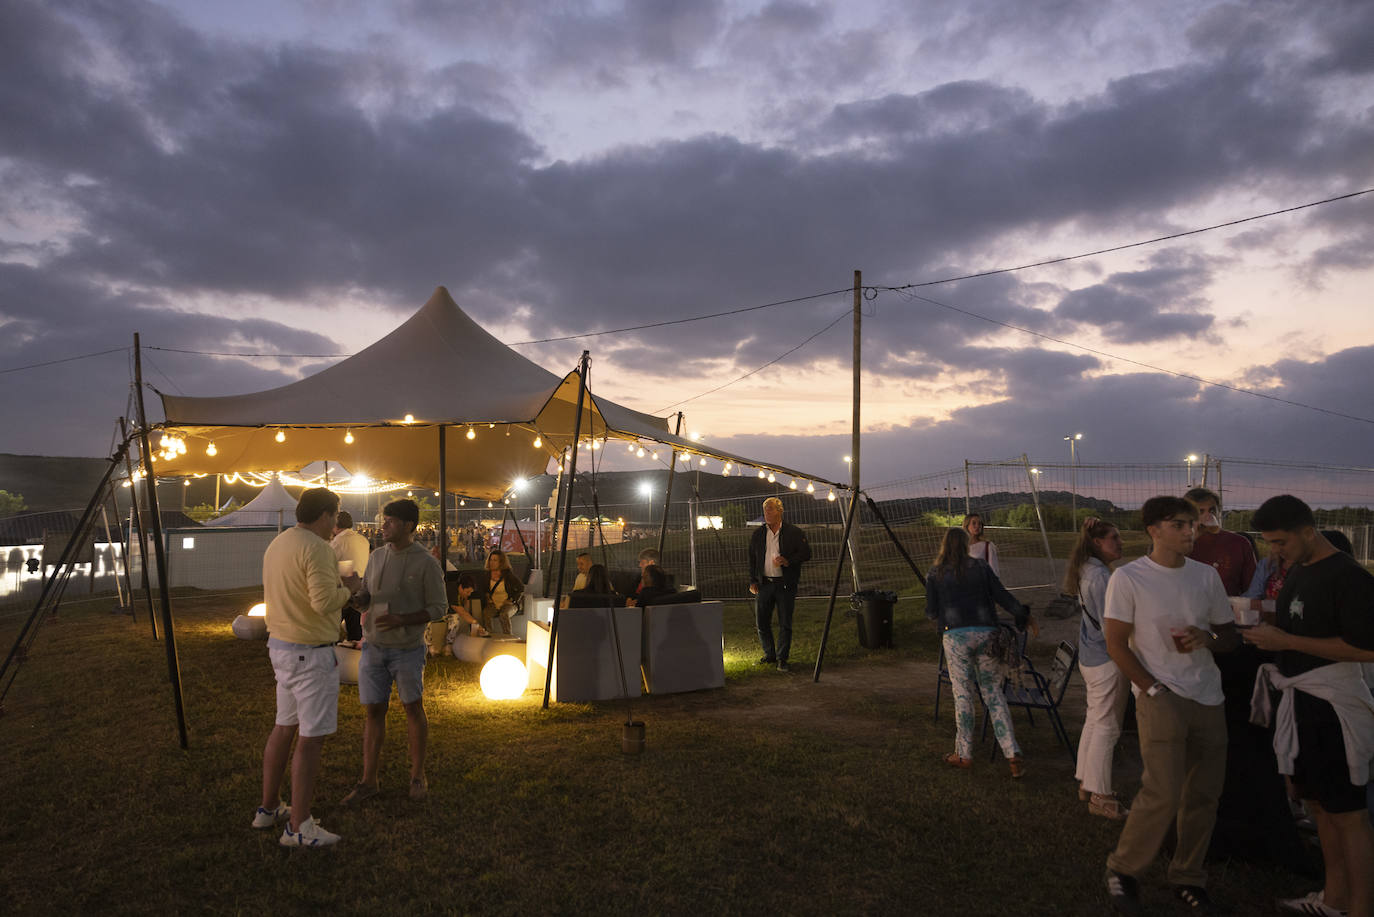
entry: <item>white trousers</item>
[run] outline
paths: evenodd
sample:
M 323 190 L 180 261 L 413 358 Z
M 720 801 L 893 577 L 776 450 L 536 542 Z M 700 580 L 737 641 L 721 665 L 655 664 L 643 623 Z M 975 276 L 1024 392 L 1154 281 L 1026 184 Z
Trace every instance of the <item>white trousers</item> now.
M 1075 777 L 1089 792 L 1105 795 L 1112 794 L 1112 765 L 1114 750 L 1121 731 L 1121 725 L 1130 687 L 1129 681 L 1123 676 L 1115 663 L 1110 661 L 1098 666 L 1079 666 L 1086 688 L 1086 710 L 1084 724 L 1079 741 Z

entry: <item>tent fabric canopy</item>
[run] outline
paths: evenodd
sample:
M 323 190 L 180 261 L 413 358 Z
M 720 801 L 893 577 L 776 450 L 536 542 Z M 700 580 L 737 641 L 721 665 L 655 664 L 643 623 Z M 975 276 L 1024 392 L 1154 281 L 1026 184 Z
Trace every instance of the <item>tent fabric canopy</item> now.
M 447 490 L 489 500 L 503 496 L 516 478 L 539 475 L 572 444 L 579 380 L 576 371 L 559 378 L 491 336 L 460 309 L 442 286 L 416 314 L 375 344 L 316 374 L 278 388 L 235 396 L 189 397 L 160 393 L 168 431 L 185 440 L 186 453 L 155 462 L 158 476 L 298 469 L 319 460 L 337 461 L 376 480 L 389 479 L 439 489 L 439 430 L 445 428 Z M 758 463 L 669 433 L 668 421 L 597 397 L 588 390 L 581 423 L 582 437 L 656 441 L 683 452 L 767 468 L 837 486 L 841 485 L 775 465 Z

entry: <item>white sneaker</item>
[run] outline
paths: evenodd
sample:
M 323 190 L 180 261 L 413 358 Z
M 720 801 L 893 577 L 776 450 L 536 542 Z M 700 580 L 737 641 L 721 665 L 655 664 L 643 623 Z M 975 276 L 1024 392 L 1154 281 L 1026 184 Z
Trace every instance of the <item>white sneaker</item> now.
M 279 840 L 280 845 L 286 847 L 324 847 L 334 845 L 340 840 L 340 836 L 322 828 L 312 817 L 301 824 L 298 832 L 291 832 L 289 821 Z
M 274 810 L 269 810 L 263 807 L 257 808 L 252 824 L 253 829 L 265 829 L 272 828 L 279 824 L 288 821 L 290 810 L 288 806 L 279 802 Z
M 1347 911 L 1341 911 L 1324 903 L 1324 890 L 1318 890 L 1300 898 L 1288 899 L 1280 899 L 1278 903 L 1280 908 L 1285 910 L 1316 917 L 1345 917 Z
M 471 635 L 475 637 L 490 637 L 490 632 L 480 625 L 473 625 L 471 629 Z

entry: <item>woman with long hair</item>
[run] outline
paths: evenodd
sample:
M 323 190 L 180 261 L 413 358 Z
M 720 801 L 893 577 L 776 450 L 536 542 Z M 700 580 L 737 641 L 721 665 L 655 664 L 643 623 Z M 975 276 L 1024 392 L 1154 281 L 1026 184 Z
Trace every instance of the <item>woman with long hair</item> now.
M 1038 634 L 1038 625 L 1028 608 L 1010 594 L 987 563 L 969 556 L 969 534 L 964 528 L 950 528 L 945 534 L 939 553 L 926 578 L 926 614 L 939 627 L 955 702 L 956 750 L 943 758 L 948 765 L 966 769 L 971 767 L 975 692 L 981 690 L 996 737 L 1015 779 L 1024 774 L 1024 761 L 1015 739 L 1010 713 L 1002 691 L 1004 676 L 994 652 L 994 641 L 998 628 L 995 606 L 1000 606 L 1012 615 L 1018 629 Z
M 512 633 L 510 619 L 523 594 L 523 585 L 515 574 L 505 552 L 494 548 L 486 559 L 488 579 L 483 597 L 481 613 L 483 628 L 490 630 L 493 618 L 499 618 L 501 630 L 506 634 Z
M 984 538 L 984 524 L 982 515 L 976 512 L 965 515 L 962 526 L 969 536 L 969 555 L 976 559 L 982 560 L 987 563 L 994 573 L 1000 576 L 1000 563 L 996 545 Z
M 1086 714 L 1078 745 L 1076 772 L 1080 800 L 1087 800 L 1089 813 L 1114 820 L 1123 820 L 1129 812 L 1112 790 L 1112 762 L 1131 685 L 1108 655 L 1102 622 L 1111 563 L 1121 559 L 1123 552 L 1121 536 L 1115 525 L 1090 516 L 1084 522 L 1070 555 L 1063 584 L 1063 591 L 1078 598 L 1081 615 L 1079 635 L 1079 665 L 1086 689 Z

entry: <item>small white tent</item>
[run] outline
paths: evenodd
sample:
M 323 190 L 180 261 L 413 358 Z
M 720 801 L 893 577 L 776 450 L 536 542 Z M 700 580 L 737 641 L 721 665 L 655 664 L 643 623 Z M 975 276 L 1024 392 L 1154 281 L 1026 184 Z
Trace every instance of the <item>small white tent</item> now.
M 256 497 L 243 507 L 219 517 L 205 522 L 205 526 L 222 527 L 276 525 L 287 527 L 296 525 L 295 510 L 298 501 L 289 494 L 275 475 Z

